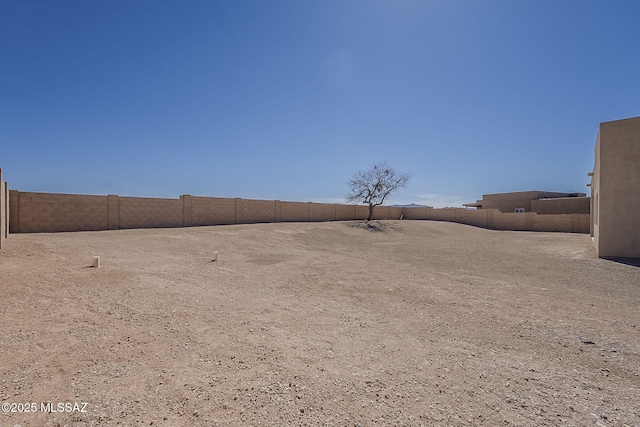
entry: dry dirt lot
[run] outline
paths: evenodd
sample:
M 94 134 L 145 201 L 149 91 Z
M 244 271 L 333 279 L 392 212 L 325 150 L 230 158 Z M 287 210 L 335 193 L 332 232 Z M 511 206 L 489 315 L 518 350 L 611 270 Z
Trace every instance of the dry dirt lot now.
M 237 426 L 242 425 L 413 426 L 640 426 L 640 267 L 596 258 L 588 235 L 493 231 L 457 224 L 426 221 L 386 221 L 369 230 L 354 222 L 265 224 L 169 229 L 11 235 L 0 255 L 0 401 L 16 410 L 35 409 L 36 413 L 0 413 L 0 426 Z M 69 404 L 72 412 L 43 412 L 42 402 Z M 102 268 L 90 268 L 92 255 L 101 255 Z M 212 262 L 213 251 L 219 251 L 219 261 Z

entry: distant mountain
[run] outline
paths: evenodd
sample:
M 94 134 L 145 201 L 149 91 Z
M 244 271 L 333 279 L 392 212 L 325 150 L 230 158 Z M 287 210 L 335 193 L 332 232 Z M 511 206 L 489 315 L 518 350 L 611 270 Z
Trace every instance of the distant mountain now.
M 391 205 L 391 207 L 430 207 L 426 205 L 421 205 L 413 203 L 409 204 L 401 205 Z

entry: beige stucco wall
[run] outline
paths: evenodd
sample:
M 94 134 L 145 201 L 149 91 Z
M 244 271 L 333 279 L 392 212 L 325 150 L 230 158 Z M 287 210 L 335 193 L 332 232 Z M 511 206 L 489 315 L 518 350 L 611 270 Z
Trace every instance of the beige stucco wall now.
M 511 193 L 497 194 L 491 194 L 483 195 L 482 204 L 482 209 L 497 209 L 502 212 L 507 213 L 513 213 L 516 208 L 523 208 L 527 212 L 531 211 L 531 200 L 537 196 L 538 191 L 528 191 L 524 192 Z
M 588 214 L 590 213 L 590 197 L 565 197 L 563 198 L 556 198 L 533 200 L 531 202 L 531 210 L 539 214 L 571 214 L 575 213 Z
M 593 203 L 592 225 L 595 248 L 600 257 L 621 257 L 640 258 L 640 117 L 601 123 L 596 141 L 594 169 L 591 183 Z
M 518 208 L 523 208 L 525 212 L 535 212 L 542 213 L 533 208 L 532 201 L 544 198 L 563 198 L 567 196 L 567 193 L 539 191 L 529 191 L 505 193 L 491 194 L 483 195 L 482 204 L 482 209 L 497 209 L 504 213 L 513 213 Z M 548 212 L 551 213 L 581 213 L 579 212 Z

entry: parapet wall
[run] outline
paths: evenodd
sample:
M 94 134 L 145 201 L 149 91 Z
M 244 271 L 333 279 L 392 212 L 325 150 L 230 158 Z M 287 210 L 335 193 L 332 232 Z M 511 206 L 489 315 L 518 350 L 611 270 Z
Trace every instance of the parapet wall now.
M 583 197 L 575 197 L 553 198 L 533 200 L 531 202 L 531 210 L 540 214 L 551 214 L 574 213 L 590 214 L 590 197 L 585 196 Z
M 102 196 L 22 192 L 8 191 L 9 220 L 8 224 L 10 233 L 55 232 L 139 228 L 178 227 L 276 222 L 340 221 L 367 219 L 368 207 L 360 205 L 328 204 L 321 203 L 201 197 L 183 195 L 177 199 L 127 197 L 114 195 Z M 462 208 L 435 209 L 428 207 L 399 207 L 379 206 L 374 209 L 374 219 L 400 219 L 433 220 L 455 222 L 496 230 L 542 231 L 589 233 L 589 214 L 570 214 L 502 213 L 496 209 L 469 210 Z M 5 202 L 2 207 L 7 210 Z

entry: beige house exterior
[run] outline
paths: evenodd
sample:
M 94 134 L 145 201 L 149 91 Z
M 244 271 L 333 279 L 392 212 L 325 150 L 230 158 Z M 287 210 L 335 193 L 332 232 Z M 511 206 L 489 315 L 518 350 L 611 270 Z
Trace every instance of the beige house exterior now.
M 586 193 L 569 193 L 538 191 L 524 191 L 522 192 L 516 192 L 492 194 L 483 195 L 483 198 L 474 203 L 469 203 L 462 205 L 468 208 L 471 207 L 478 209 L 497 209 L 501 212 L 505 213 L 522 212 L 535 212 L 539 214 L 572 214 L 576 213 L 585 214 L 589 214 L 590 210 L 590 198 L 586 196 Z
M 598 256 L 605 258 L 640 258 L 640 117 L 600 123 L 595 149 L 595 159 L 591 182 L 592 206 L 591 213 L 591 233 Z

